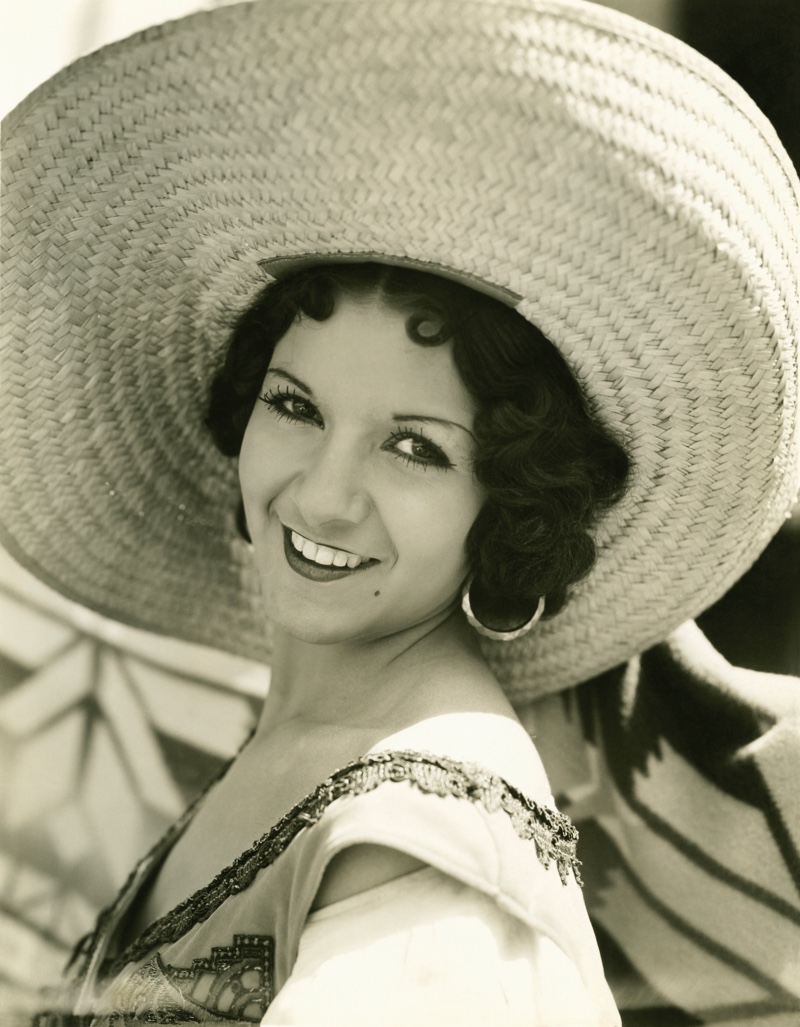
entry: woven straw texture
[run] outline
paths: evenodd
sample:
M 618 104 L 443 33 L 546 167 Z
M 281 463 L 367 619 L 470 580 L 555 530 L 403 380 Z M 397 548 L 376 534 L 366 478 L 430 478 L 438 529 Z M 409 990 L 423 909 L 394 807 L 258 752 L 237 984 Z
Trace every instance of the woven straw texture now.
M 605 421 L 623 437 L 635 462 L 634 488 L 600 527 L 598 567 L 561 614 L 516 643 L 486 643 L 486 655 L 513 700 L 564 687 L 623 661 L 715 601 L 762 551 L 792 503 L 798 480 L 797 364 L 800 280 L 798 181 L 768 122 L 735 84 L 687 46 L 622 15 L 581 2 L 461 0 L 266 0 L 202 13 L 145 32 L 76 62 L 26 99 L 4 123 L 4 348 L 1 408 L 0 538 L 14 556 L 61 592 L 124 622 L 264 659 L 269 653 L 255 572 L 232 526 L 237 490 L 235 463 L 218 455 L 201 426 L 207 387 L 232 319 L 264 282 L 257 261 L 291 254 L 373 251 L 457 269 L 524 297 L 517 308 L 559 345 Z

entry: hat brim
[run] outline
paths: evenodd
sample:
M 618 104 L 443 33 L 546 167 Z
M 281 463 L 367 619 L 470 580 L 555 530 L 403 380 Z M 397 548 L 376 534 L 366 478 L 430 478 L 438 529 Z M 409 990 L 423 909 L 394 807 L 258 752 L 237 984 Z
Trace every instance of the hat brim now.
M 235 316 L 265 283 L 259 262 L 309 255 L 363 253 L 453 270 L 505 295 L 561 349 L 597 413 L 624 441 L 635 463 L 632 489 L 598 528 L 598 565 L 561 614 L 511 644 L 485 642 L 488 660 L 513 700 L 565 687 L 628 659 L 713 603 L 752 563 L 783 521 L 798 484 L 798 183 L 769 123 L 734 83 L 687 46 L 618 13 L 572 0 L 534 0 L 502 5 L 474 0 L 312 0 L 304 4 L 265 2 L 215 9 L 155 28 L 84 58 L 41 87 L 10 115 L 4 128 L 5 363 L 2 386 L 2 540 L 16 558 L 63 593 L 123 622 L 258 658 L 270 655 L 257 577 L 232 521 L 238 490 L 234 462 L 219 455 L 202 427 L 208 384 Z

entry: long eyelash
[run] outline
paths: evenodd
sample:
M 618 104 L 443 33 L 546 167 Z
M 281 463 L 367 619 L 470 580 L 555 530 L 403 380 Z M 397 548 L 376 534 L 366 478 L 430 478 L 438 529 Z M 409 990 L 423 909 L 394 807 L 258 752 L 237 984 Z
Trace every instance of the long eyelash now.
M 401 426 L 389 436 L 389 442 L 395 443 L 408 439 L 421 441 L 428 447 L 432 454 L 430 459 L 424 459 L 399 451 L 395 454 L 407 464 L 427 470 L 431 466 L 440 470 L 451 469 L 455 467 L 438 445 L 428 438 L 421 429 Z M 313 405 L 306 397 L 285 386 L 276 386 L 257 397 L 268 406 L 276 418 L 304 424 L 313 423 L 313 419 L 292 413 L 283 404 L 287 399 L 296 400 Z
M 442 450 L 419 429 L 401 427 L 390 435 L 390 441 L 397 442 L 410 438 L 423 441 L 432 451 L 435 458 L 430 460 L 424 460 L 402 452 L 398 452 L 398 456 L 402 458 L 407 464 L 414 465 L 426 469 L 431 466 L 437 469 L 451 469 L 456 467 L 447 457 Z
M 291 421 L 303 423 L 308 423 L 310 419 L 292 413 L 282 405 L 282 401 L 289 399 L 299 400 L 310 404 L 306 397 L 285 386 L 276 386 L 258 397 L 263 402 L 267 405 L 278 419 L 284 418 Z
M 280 399 L 292 398 L 302 398 L 294 391 L 287 387 L 277 386 L 264 392 L 264 394 L 259 396 L 259 399 L 268 404 L 268 405 Z

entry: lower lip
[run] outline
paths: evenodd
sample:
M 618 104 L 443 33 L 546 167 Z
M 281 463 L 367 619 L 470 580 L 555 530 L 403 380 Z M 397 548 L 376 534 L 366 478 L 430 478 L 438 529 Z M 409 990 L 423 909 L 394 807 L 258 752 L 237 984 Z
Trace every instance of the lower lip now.
M 315 563 L 306 558 L 294 548 L 291 542 L 291 531 L 283 525 L 284 543 L 284 550 L 288 564 L 295 572 L 307 579 L 320 582 L 333 581 L 341 579 L 366 570 L 381 562 L 377 560 L 370 560 L 366 561 L 355 568 L 326 566 Z

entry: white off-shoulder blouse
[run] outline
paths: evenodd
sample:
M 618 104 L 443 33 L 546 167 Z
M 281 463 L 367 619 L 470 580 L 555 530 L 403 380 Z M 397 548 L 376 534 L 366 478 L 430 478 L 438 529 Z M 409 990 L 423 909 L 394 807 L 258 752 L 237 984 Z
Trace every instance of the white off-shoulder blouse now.
M 265 1025 L 328 1025 L 334 1027 L 547 1027 L 608 1027 L 619 1022 L 615 1009 L 599 982 L 585 981 L 557 941 L 501 910 L 491 898 L 430 866 L 319 910 L 308 918 L 292 973 L 261 1022 Z
M 480 1025 L 484 1027 L 616 1027 L 621 1022 L 608 986 L 581 893 L 574 827 L 555 808 L 536 748 L 521 725 L 508 718 L 477 712 L 433 717 L 391 736 L 326 780 L 265 833 L 228 868 L 118 952 L 116 940 L 129 908 L 192 817 L 191 809 L 142 862 L 80 950 L 66 1006 L 41 1018 L 42 1026 L 196 1022 L 338 1027 Z M 312 904 L 328 863 L 339 851 L 361 843 L 384 845 L 418 858 L 426 867 L 311 913 Z

